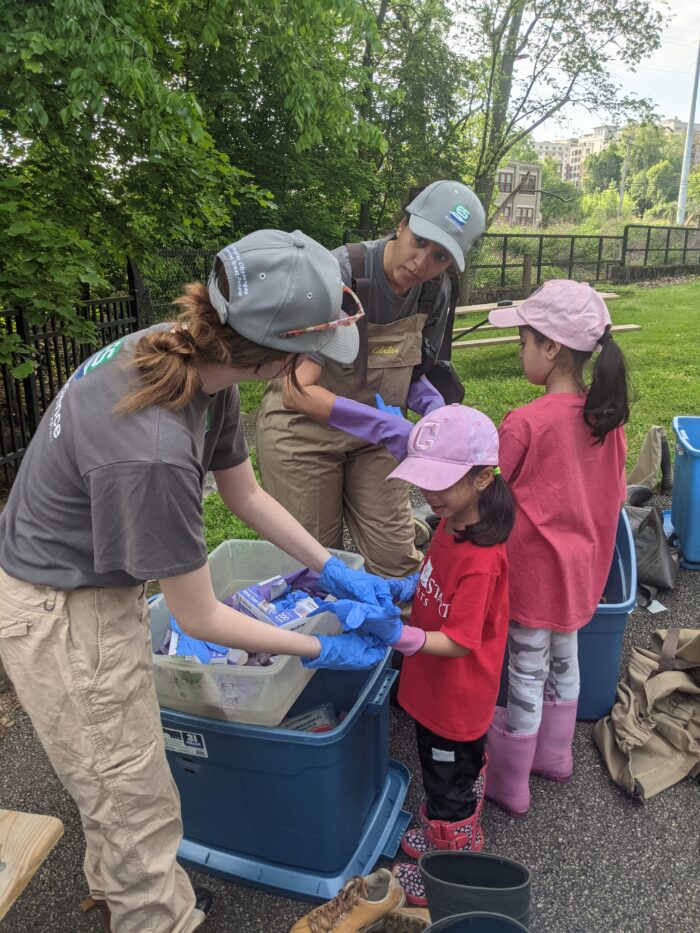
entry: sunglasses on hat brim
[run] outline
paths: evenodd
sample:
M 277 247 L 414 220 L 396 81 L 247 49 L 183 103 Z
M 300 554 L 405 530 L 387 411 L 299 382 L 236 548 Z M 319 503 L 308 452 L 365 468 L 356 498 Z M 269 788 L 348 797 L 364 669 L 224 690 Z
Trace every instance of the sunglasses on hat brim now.
M 357 295 L 348 286 L 343 285 L 342 289 L 344 294 L 350 295 L 355 304 L 355 313 L 329 322 L 326 322 L 295 329 L 280 333 L 276 336 L 283 338 L 288 338 L 297 336 L 306 333 L 325 331 L 340 327 L 353 325 L 366 315 L 361 302 Z

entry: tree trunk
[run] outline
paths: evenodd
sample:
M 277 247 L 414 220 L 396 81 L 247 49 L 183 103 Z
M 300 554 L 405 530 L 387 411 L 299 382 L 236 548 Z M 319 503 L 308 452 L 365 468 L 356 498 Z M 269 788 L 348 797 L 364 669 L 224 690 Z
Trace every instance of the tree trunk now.
M 492 89 L 492 102 L 490 118 L 485 131 L 487 135 L 475 176 L 474 187 L 488 217 L 493 195 L 493 187 L 498 167 L 504 154 L 504 145 L 503 132 L 506 126 L 512 88 L 514 64 L 518 54 L 518 39 L 524 10 L 527 0 L 520 0 L 514 6 L 504 31 L 505 35 L 501 50 L 495 50 L 495 54 L 501 51 L 499 65 Z

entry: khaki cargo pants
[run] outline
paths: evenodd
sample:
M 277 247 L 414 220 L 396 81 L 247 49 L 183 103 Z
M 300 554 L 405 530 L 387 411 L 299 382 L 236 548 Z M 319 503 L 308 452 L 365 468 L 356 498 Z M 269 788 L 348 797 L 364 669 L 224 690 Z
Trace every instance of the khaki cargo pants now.
M 385 479 L 398 463 L 384 447 L 371 444 L 284 408 L 279 381 L 272 381 L 266 388 L 257 421 L 257 452 L 263 487 L 279 502 L 325 547 L 342 548 L 344 520 L 368 571 L 384 577 L 403 577 L 418 571 L 422 558 L 416 550 L 412 508 L 407 483 Z M 327 362 L 318 383 L 340 396 L 349 397 L 375 407 L 375 393 L 380 393 L 387 404 L 405 406 L 414 366 L 420 362 L 424 314 L 416 314 L 387 325 L 368 325 L 367 383 L 359 386 L 353 366 Z
M 78 806 L 87 844 L 84 867 L 90 893 L 94 899 L 107 899 L 114 933 L 189 933 L 202 923 L 202 914 L 193 914 L 194 894 L 186 873 L 175 860 L 182 833 L 179 796 L 166 760 L 152 670 L 149 615 L 142 588 L 83 588 L 73 591 L 59 591 L 18 581 L 0 570 L 0 655 L 57 775 Z

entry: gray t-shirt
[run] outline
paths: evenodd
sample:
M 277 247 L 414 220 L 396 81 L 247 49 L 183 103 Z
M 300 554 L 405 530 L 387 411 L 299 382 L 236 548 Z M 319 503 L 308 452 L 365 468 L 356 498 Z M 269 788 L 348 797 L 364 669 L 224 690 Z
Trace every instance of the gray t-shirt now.
M 368 323 L 384 325 L 415 314 L 418 309 L 418 302 L 422 286 L 417 284 L 405 297 L 400 297 L 392 290 L 384 270 L 384 252 L 386 245 L 393 237 L 388 236 L 382 239 L 363 242 L 365 254 L 365 275 L 369 280 L 369 299 L 365 310 Z M 436 300 L 434 322 L 423 330 L 423 338 L 438 350 L 442 344 L 451 292 L 448 275 L 443 275 L 440 291 Z M 352 272 L 347 247 L 344 245 L 332 251 L 340 266 L 342 280 L 347 286 L 352 286 Z M 310 354 L 311 358 L 323 366 L 325 358 L 317 354 Z
M 171 577 L 197 569 L 207 562 L 202 516 L 202 489 L 206 471 L 224 469 L 244 463 L 248 455 L 236 386 L 210 396 L 199 391 L 183 409 L 173 413 L 155 405 L 130 415 L 118 415 L 112 410 L 133 383 L 134 373 L 126 364 L 142 332 L 124 337 L 96 353 L 70 377 L 43 417 L 30 444 L 0 520 L 0 565 L 11 577 L 67 591 L 83 586 L 134 586 L 147 580 Z

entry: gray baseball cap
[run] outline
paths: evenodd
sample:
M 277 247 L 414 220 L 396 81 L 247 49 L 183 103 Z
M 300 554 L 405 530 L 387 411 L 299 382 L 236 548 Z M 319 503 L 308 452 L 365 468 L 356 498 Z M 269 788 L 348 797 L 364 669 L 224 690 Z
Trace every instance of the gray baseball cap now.
M 216 261 L 208 283 L 209 297 L 221 320 L 250 341 L 264 346 L 296 353 L 316 352 L 342 363 L 352 363 L 360 347 L 357 327 L 353 324 L 283 336 L 291 331 L 322 325 L 348 317 L 341 309 L 343 289 L 338 262 L 328 250 L 300 231 L 259 230 L 222 249 L 216 256 L 223 267 L 228 285 L 228 296 L 222 293 L 218 281 L 220 266 Z
M 485 213 L 481 203 L 472 189 L 457 181 L 441 180 L 428 185 L 405 209 L 409 216 L 409 227 L 415 235 L 438 243 L 450 253 L 459 271 L 463 271 L 465 266 L 464 256 L 486 229 Z

